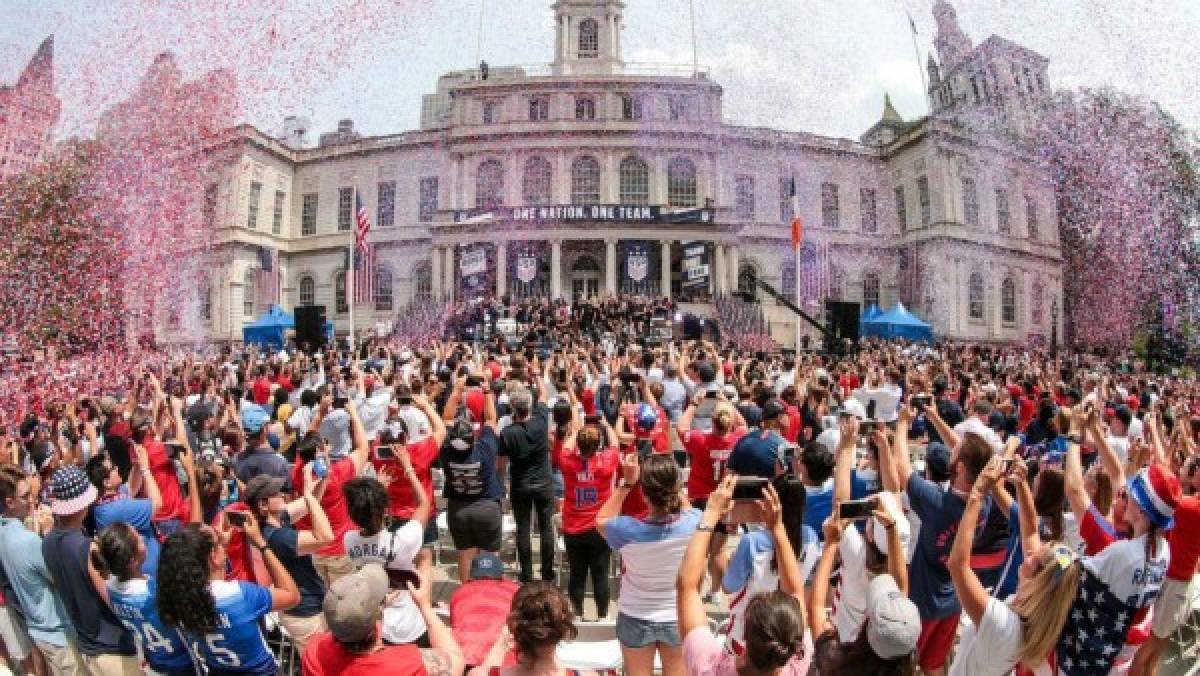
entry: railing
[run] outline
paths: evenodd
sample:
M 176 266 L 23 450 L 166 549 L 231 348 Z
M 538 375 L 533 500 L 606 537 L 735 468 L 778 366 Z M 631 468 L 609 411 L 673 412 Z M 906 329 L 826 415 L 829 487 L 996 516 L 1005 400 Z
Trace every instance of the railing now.
M 617 75 L 687 77 L 708 78 L 709 69 L 705 67 L 694 68 L 692 64 L 646 62 L 625 62 L 619 64 L 612 69 L 611 73 Z M 540 63 L 536 64 L 523 64 L 488 66 L 488 81 L 496 81 L 540 77 L 548 77 L 556 75 L 555 68 L 552 64 Z M 470 81 L 481 81 L 480 68 L 461 70 L 454 73 Z M 588 68 L 579 68 L 580 71 L 587 72 Z M 571 71 L 568 65 L 562 71 Z M 571 62 L 584 64 L 588 62 Z

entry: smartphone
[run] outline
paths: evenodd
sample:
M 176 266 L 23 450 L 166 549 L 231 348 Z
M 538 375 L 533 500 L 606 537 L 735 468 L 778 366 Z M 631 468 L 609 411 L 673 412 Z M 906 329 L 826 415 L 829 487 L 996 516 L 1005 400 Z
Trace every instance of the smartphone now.
M 397 398 L 397 404 L 400 406 L 408 406 L 413 404 L 413 399 L 411 395 L 401 396 Z
M 707 390 L 704 397 L 706 399 L 718 399 L 718 392 L 715 390 Z
M 768 480 L 762 477 L 739 477 L 736 482 L 733 495 L 734 501 L 743 500 L 756 500 L 761 499 L 764 493 Z
M 931 397 L 928 395 L 914 395 L 911 400 L 913 406 L 919 410 L 929 406 L 931 402 Z
M 383 444 L 385 445 L 379 445 L 376 449 L 376 457 L 379 459 L 395 459 L 395 454 L 392 445 Z
M 601 425 L 601 414 L 594 414 L 592 415 L 585 415 L 584 420 L 585 425 Z
M 407 584 L 411 582 L 415 588 L 420 586 L 420 576 L 414 571 L 406 570 L 385 569 L 389 579 L 389 586 L 395 589 L 408 590 Z
M 225 517 L 229 524 L 237 528 L 242 528 L 246 525 L 248 517 L 246 513 L 235 511 L 225 511 Z
M 760 523 L 763 521 L 761 511 L 756 501 L 735 501 L 724 522 L 729 525 L 735 525 L 747 523 Z
M 1008 474 L 1011 470 L 1013 466 L 1014 462 L 1014 458 L 1003 458 L 1001 462 L 1002 466 L 1002 476 Z
M 838 517 L 841 519 L 847 519 L 854 520 L 865 519 L 873 513 L 875 506 L 874 501 L 870 499 L 863 499 L 861 500 L 851 500 L 840 503 L 838 510 Z

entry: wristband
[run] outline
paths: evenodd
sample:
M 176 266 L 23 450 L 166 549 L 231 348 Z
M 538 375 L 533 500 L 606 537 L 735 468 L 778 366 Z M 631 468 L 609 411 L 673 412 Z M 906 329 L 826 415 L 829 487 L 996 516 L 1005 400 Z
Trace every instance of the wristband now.
M 697 526 L 696 530 L 702 532 L 714 533 L 715 526 L 707 526 L 702 524 Z
M 265 556 L 265 555 L 269 549 L 269 546 L 265 541 L 261 546 L 257 545 L 253 545 L 260 553 Z
M 1066 437 L 1070 443 L 1077 445 L 1082 445 L 1081 435 L 1077 434 L 1070 434 Z

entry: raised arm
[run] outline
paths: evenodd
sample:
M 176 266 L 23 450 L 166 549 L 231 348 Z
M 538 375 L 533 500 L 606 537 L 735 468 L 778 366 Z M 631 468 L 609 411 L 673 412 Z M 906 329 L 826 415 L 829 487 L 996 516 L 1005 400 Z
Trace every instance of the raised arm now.
M 908 440 L 911 423 L 915 416 L 915 412 L 908 404 L 900 406 L 895 434 L 895 441 L 891 449 L 891 459 L 898 485 L 897 490 L 902 489 L 907 485 L 912 473 L 911 461 L 909 455 Z
M 640 474 L 640 463 L 636 453 L 630 453 L 623 456 L 620 461 L 620 466 L 623 480 L 612 492 L 609 498 L 600 509 L 596 516 L 596 526 L 602 535 L 606 535 L 606 528 L 609 521 L 619 516 L 625 500 L 638 482 Z
M 676 583 L 678 624 L 680 636 L 685 637 L 695 628 L 707 626 L 707 615 L 700 591 L 708 566 L 708 551 L 714 530 L 730 508 L 736 477 L 728 474 L 722 481 L 718 489 L 711 494 L 696 531 L 689 543 L 679 570 Z
M 1079 444 L 1071 441 L 1068 446 L 1064 464 L 1064 483 L 1066 496 L 1077 523 L 1082 523 L 1083 518 L 1092 504 L 1085 488 Z M 1072 417 L 1071 438 L 1075 436 L 1076 432 L 1074 418 Z
M 1028 553 L 1037 551 L 1040 547 L 1041 542 L 1038 528 L 1036 508 L 1032 492 L 1028 482 L 1027 466 L 1022 459 L 1018 458 L 1014 460 L 1013 475 L 1016 485 L 1021 543 L 1024 552 Z
M 952 449 L 957 447 L 961 442 L 961 440 L 957 433 L 941 418 L 937 411 L 936 402 L 932 402 L 929 406 L 924 407 L 924 411 L 927 420 L 932 423 L 943 441 L 948 447 Z
M 286 568 L 267 544 L 260 531 L 257 519 L 250 517 L 240 529 L 244 531 L 246 537 L 252 546 L 260 551 L 264 563 L 271 577 L 271 584 L 269 588 L 272 600 L 272 610 L 278 611 L 292 608 L 299 602 L 300 596 L 296 583 Z
M 432 428 L 430 436 L 434 439 L 436 444 L 440 447 L 445 440 L 446 434 L 446 427 L 442 418 L 436 411 L 427 398 L 423 395 L 414 395 L 413 400 L 414 404 L 425 413 L 429 420 Z
M 1093 409 L 1088 416 L 1086 422 L 1086 428 L 1090 438 L 1095 445 L 1100 455 L 1100 459 L 1114 486 L 1125 486 L 1125 472 L 1119 457 L 1108 442 L 1101 425 L 1100 417 Z
M 831 579 L 832 569 L 837 558 L 842 528 L 841 523 L 836 519 L 837 505 L 834 505 L 833 515 L 823 523 L 825 545 L 813 575 L 813 584 L 808 614 L 809 625 L 813 641 L 830 629 L 826 605 Z
M 329 520 L 315 493 L 318 483 L 324 483 L 323 479 L 318 480 L 313 473 L 312 462 L 303 468 L 303 477 L 302 499 L 305 513 L 309 514 L 311 521 L 311 530 L 298 531 L 297 550 L 300 555 L 311 554 L 316 552 L 333 542 L 334 534 Z M 293 509 L 289 505 L 289 513 Z
M 836 454 L 834 493 L 833 500 L 835 504 L 850 500 L 852 495 L 851 476 L 854 463 L 856 442 L 860 425 L 858 419 L 853 416 L 844 416 L 839 418 L 838 425 L 840 436 Z
M 961 519 L 947 566 L 963 609 L 975 625 L 979 625 L 989 599 L 989 594 L 970 565 L 970 555 L 975 532 L 983 502 L 992 485 L 998 480 L 1002 466 L 1000 458 L 993 458 L 977 479 L 969 495 L 964 513 Z
M 433 505 L 422 485 L 415 469 L 412 464 L 410 455 L 406 449 L 396 451 L 396 458 L 402 468 L 404 475 L 403 479 L 396 479 L 407 481 L 417 504 L 412 515 L 411 519 L 420 523 L 423 528 L 427 527 L 433 514 Z

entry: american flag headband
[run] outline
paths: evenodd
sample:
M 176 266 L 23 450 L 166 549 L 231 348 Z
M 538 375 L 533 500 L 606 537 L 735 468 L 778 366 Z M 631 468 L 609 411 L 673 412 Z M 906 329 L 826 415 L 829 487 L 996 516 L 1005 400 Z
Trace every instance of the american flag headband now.
M 1057 582 L 1068 569 L 1077 561 L 1077 557 L 1074 551 L 1064 544 L 1058 543 L 1053 546 L 1052 552 L 1051 563 L 1056 567 L 1053 576 L 1054 581 Z

